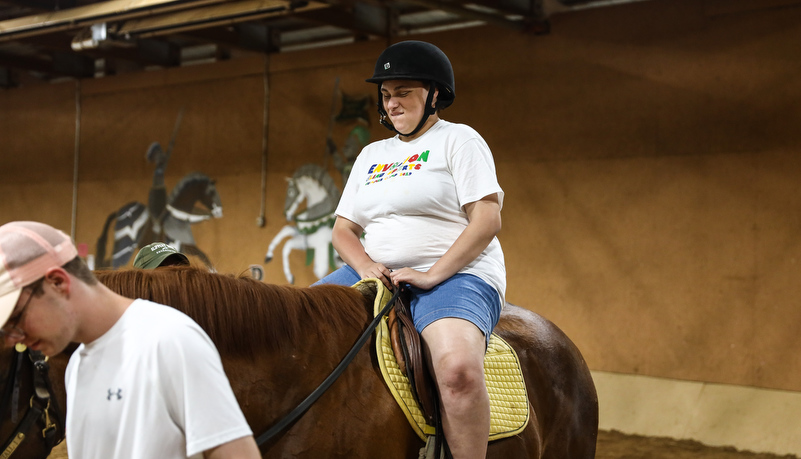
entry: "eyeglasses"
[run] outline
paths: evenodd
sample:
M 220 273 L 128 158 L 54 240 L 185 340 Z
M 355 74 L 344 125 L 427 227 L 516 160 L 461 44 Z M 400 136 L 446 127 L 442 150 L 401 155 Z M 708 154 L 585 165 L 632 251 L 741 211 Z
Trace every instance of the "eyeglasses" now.
M 19 324 L 25 313 L 27 307 L 34 296 L 34 292 L 32 290 L 29 296 L 16 318 L 12 320 L 8 320 L 4 326 L 0 330 L 0 340 L 10 339 L 15 340 L 19 340 L 25 338 L 26 334 L 23 330 L 19 328 Z

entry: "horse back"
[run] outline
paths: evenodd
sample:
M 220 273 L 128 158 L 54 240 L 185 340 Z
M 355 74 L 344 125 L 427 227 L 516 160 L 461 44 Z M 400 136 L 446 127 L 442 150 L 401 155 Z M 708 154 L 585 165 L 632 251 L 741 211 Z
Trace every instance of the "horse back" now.
M 529 457 L 548 459 L 577 459 L 594 458 L 598 426 L 598 404 L 596 390 L 588 367 L 577 347 L 556 325 L 532 311 L 507 303 L 495 332 L 502 337 L 516 350 L 522 366 L 528 392 L 531 418 L 526 429 L 520 436 L 491 443 L 491 449 L 504 449 L 504 443 L 516 443 L 515 448 L 522 446 L 531 453 Z

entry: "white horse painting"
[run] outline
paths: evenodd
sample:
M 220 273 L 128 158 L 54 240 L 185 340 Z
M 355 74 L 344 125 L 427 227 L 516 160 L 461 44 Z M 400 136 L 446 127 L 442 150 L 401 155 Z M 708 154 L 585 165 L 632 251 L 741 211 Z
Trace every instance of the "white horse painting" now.
M 283 246 L 282 254 L 284 275 L 290 284 L 294 284 L 294 276 L 291 270 L 289 257 L 292 250 L 305 250 L 307 255 L 307 264 L 313 264 L 314 275 L 319 279 L 342 265 L 342 261 L 331 244 L 332 230 L 335 219 L 334 213 L 340 197 L 340 191 L 328 173 L 320 165 L 308 164 L 299 168 L 288 181 L 284 210 L 284 214 L 288 222 L 294 223 L 285 226 L 278 232 L 269 245 L 264 262 L 270 262 L 273 258 L 276 247 L 284 240 L 290 238 Z M 298 211 L 305 202 L 304 211 Z

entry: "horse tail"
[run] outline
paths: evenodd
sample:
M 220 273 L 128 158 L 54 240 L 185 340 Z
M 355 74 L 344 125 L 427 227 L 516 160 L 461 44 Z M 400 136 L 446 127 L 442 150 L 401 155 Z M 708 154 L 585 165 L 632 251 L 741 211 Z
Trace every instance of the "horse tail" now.
M 111 267 L 111 259 L 106 259 L 106 249 L 108 238 L 108 234 L 111 222 L 117 218 L 117 212 L 115 211 L 110 213 L 105 222 L 100 236 L 97 240 L 96 245 L 96 269 Z

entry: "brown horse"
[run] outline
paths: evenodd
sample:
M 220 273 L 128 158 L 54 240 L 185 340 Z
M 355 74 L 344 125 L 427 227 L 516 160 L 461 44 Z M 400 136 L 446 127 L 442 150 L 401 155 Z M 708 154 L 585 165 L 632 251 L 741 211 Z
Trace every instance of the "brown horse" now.
M 258 437 L 295 408 L 332 372 L 373 318 L 373 300 L 350 288 L 331 285 L 306 288 L 272 285 L 249 279 L 182 267 L 153 270 L 127 270 L 95 273 L 104 284 L 125 296 L 144 298 L 173 306 L 189 315 L 205 330 L 217 346 L 235 394 L 254 433 Z M 522 434 L 490 442 L 487 458 L 594 459 L 598 424 L 597 397 L 591 375 L 578 349 L 553 323 L 530 311 L 507 303 L 496 330 L 517 352 L 522 366 L 529 397 L 530 420 Z M 260 447 L 264 458 L 417 458 L 422 444 L 383 381 L 372 345 L 366 345 L 329 389 L 302 416 Z M 51 374 L 60 407 L 65 410 L 63 376 L 67 355 L 50 359 Z M 45 458 L 42 438 L 34 436 L 22 444 L 13 458 Z M 0 441 L 5 441 L 13 430 L 7 413 L 1 413 Z M 11 351 L 4 351 L 0 366 L 10 358 Z

